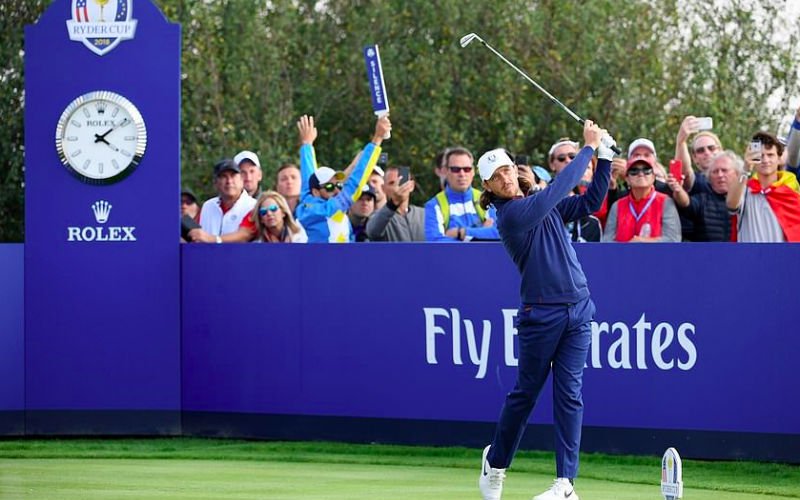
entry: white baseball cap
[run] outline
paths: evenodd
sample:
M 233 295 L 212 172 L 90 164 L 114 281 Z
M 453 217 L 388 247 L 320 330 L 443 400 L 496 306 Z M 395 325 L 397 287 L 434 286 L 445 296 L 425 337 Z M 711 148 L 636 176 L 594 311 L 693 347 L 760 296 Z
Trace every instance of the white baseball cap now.
M 548 157 L 551 157 L 554 153 L 556 149 L 564 145 L 569 145 L 573 147 L 577 150 L 579 150 L 580 146 L 578 142 L 573 141 L 566 139 L 567 140 L 562 140 L 553 144 L 549 150 Z
M 478 162 L 478 168 L 480 176 L 482 180 L 489 180 L 497 168 L 504 166 L 514 166 L 514 161 L 503 148 L 497 148 L 484 153 L 480 158 Z
M 251 161 L 254 164 L 260 169 L 261 167 L 259 160 L 256 154 L 250 151 L 244 150 L 237 154 L 233 159 L 237 166 L 241 164 L 242 161 L 247 160 Z
M 329 167 L 325 166 L 318 167 L 309 180 L 309 188 L 318 188 L 322 185 L 332 181 L 343 181 L 345 177 L 343 172 L 336 171 Z
M 628 156 L 630 157 L 634 150 L 639 147 L 645 147 L 651 151 L 653 155 L 657 157 L 655 146 L 651 140 L 644 138 L 638 138 L 632 142 L 629 146 L 628 151 Z

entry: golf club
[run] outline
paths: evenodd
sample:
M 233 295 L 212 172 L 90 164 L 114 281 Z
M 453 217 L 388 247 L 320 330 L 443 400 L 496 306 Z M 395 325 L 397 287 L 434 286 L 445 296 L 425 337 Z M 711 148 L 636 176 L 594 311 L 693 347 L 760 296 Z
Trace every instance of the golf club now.
M 585 120 L 579 116 L 531 78 L 524 72 L 506 58 L 475 33 L 469 33 L 461 38 L 459 42 L 462 48 L 465 47 L 475 40 L 479 41 L 487 48 L 522 76 L 537 89 L 565 111 L 574 119 L 582 125 Z M 617 154 L 621 154 L 621 150 L 615 145 L 610 148 Z

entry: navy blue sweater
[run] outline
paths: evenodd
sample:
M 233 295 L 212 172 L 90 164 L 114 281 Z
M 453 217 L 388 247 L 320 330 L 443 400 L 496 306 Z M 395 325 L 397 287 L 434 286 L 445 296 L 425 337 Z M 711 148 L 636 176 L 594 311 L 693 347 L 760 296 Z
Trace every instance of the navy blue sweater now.
M 561 171 L 547 188 L 528 197 L 509 199 L 494 198 L 493 203 L 497 210 L 497 227 L 505 248 L 518 268 L 521 275 L 521 303 L 526 304 L 553 304 L 576 303 L 589 295 L 586 279 L 564 225 L 565 222 L 576 220 L 599 209 L 608 189 L 611 163 L 607 160 L 599 160 L 592 183 L 584 195 L 567 197 L 570 192 L 579 182 L 595 151 L 586 145 L 565 169 Z

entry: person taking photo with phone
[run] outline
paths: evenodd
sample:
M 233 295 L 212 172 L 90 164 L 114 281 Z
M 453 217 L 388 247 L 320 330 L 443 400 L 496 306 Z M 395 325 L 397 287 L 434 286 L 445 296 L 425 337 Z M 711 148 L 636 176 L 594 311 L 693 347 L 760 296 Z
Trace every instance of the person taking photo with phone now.
M 738 172 L 737 180 L 729 187 L 726 200 L 729 211 L 737 216 L 737 242 L 800 242 L 800 186 L 794 174 L 778 169 L 779 159 L 783 152 L 783 146 L 774 135 L 764 132 L 757 132 L 752 139 L 754 143 L 760 143 L 760 160 L 747 165 L 748 170 Z M 754 163 L 754 171 L 749 170 Z M 750 150 L 754 149 L 752 144 Z
M 367 223 L 366 232 L 370 241 L 389 241 L 393 242 L 412 241 L 425 241 L 425 208 L 410 204 L 410 197 L 415 188 L 415 181 L 408 167 L 389 166 L 385 169 L 384 180 L 382 187 L 386 197 L 386 204 L 374 212 Z
M 528 179 L 520 177 L 516 164 L 503 149 L 490 150 L 480 157 L 478 165 L 484 191 L 479 202 L 484 209 L 494 205 L 497 212 L 497 228 L 505 248 L 521 275 L 521 304 L 517 317 L 519 357 L 516 385 L 506 397 L 492 443 L 484 448 L 479 485 L 484 500 L 500 500 L 506 471 L 515 455 L 531 412 L 549 373 L 553 372 L 553 408 L 556 436 L 556 479 L 550 489 L 537 496 L 534 500 L 579 499 L 574 489 L 574 478 L 578 475 L 579 453 L 583 412 L 582 389 L 582 374 L 591 340 L 591 324 L 595 311 L 585 277 L 564 226 L 564 221 L 574 221 L 598 209 L 608 188 L 614 141 L 605 131 L 587 119 L 584 125 L 584 146 L 546 189 L 531 192 Z M 585 172 L 596 150 L 600 159 L 592 183 L 583 195 L 568 196 Z

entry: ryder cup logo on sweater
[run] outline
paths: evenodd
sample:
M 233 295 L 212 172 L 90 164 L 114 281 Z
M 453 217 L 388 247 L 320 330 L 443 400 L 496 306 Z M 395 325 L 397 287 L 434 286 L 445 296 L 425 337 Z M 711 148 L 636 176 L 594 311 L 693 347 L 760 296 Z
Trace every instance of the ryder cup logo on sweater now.
M 94 53 L 101 56 L 112 50 L 123 40 L 133 39 L 137 23 L 136 19 L 131 19 L 132 9 L 132 0 L 71 0 L 71 19 L 66 21 L 69 36 L 71 40 L 81 42 Z
M 134 232 L 136 228 L 131 226 L 105 226 L 110 217 L 113 206 L 107 200 L 98 200 L 90 206 L 96 225 L 92 226 L 72 226 L 68 227 L 67 241 L 74 242 L 118 242 L 137 241 Z

